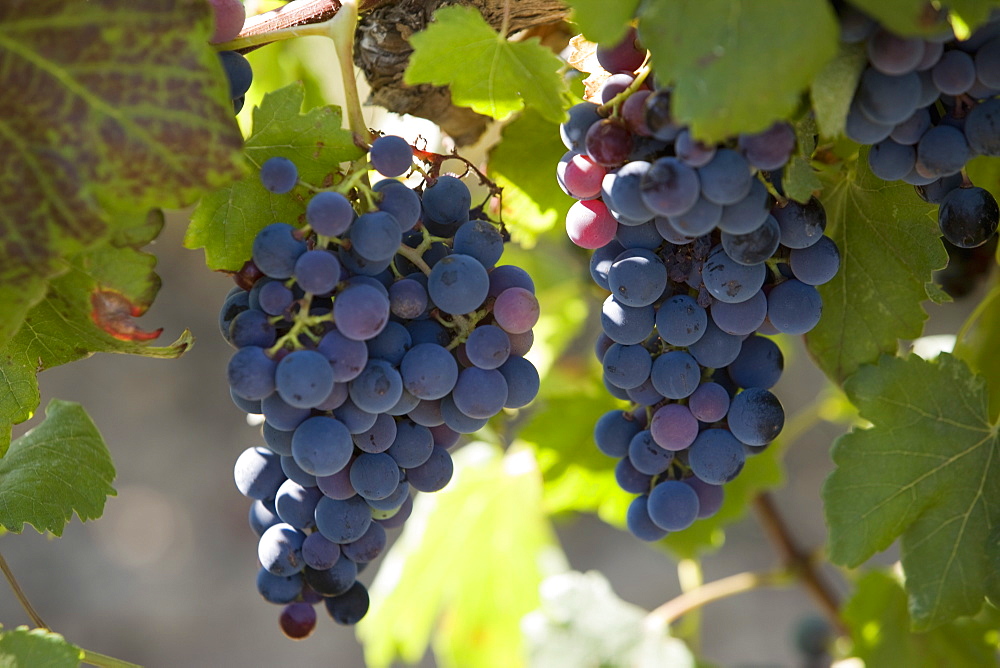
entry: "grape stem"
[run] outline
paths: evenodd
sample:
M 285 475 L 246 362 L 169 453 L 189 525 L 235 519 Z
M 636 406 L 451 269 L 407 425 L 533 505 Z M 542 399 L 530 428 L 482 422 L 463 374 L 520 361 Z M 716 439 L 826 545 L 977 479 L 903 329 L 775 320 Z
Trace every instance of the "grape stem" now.
M 81 660 L 81 663 L 100 667 L 101 668 L 141 668 L 139 665 L 82 648 L 84 655 Z
M 632 83 L 624 90 L 612 98 L 607 102 L 598 107 L 598 112 L 603 115 L 613 109 L 617 109 L 621 104 L 641 87 L 652 70 L 648 54 L 642 67 L 638 70 Z
M 0 553 L 0 570 L 3 574 L 19 602 L 24 609 L 34 625 L 39 628 L 50 628 L 43 620 L 31 604 L 23 590 L 17 581 L 5 558 Z
M 42 619 L 29 600 L 17 581 L 6 559 L 0 553 L 0 569 L 19 602 L 36 628 L 51 629 Z M 105 668 L 141 668 L 136 664 L 132 663 L 85 649 L 80 649 L 83 653 L 82 663 Z
M 649 613 L 644 620 L 644 626 L 651 630 L 673 623 L 685 615 L 700 608 L 709 603 L 764 587 L 781 587 L 789 585 L 795 578 L 795 574 L 786 568 L 774 571 L 762 572 L 744 572 L 722 578 L 697 587 L 678 596 L 663 604 Z
M 839 603 L 836 596 L 816 569 L 816 559 L 801 549 L 792 536 L 788 526 L 780 514 L 771 496 L 765 492 L 754 497 L 753 503 L 756 513 L 768 536 L 781 556 L 787 570 L 802 580 L 804 586 L 836 630 L 842 635 L 848 635 L 848 630 L 840 616 Z

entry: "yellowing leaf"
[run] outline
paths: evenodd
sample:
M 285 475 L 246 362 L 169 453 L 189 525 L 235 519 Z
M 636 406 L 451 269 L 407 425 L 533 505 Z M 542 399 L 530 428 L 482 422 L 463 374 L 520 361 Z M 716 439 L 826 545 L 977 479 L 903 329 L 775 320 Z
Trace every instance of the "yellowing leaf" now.
M 475 8 L 455 5 L 441 8 L 435 12 L 433 22 L 423 31 L 412 36 L 410 40 L 414 50 L 403 79 L 408 84 L 430 83 L 450 87 L 452 100 L 455 104 L 472 108 L 476 112 L 500 119 L 525 107 L 532 108 L 552 122 L 561 122 L 565 116 L 561 98 L 568 88 L 559 73 L 562 63 L 553 52 L 540 44 L 537 38 L 512 43 L 492 29 Z
M 0 4 L 0 171 L 0 278 L 0 339 L 6 339 L 17 329 L 28 309 L 45 294 L 45 281 L 61 272 L 60 258 L 88 248 L 108 233 L 106 210 L 145 211 L 156 206 L 177 207 L 189 204 L 208 188 L 217 187 L 238 176 L 240 139 L 218 58 L 206 42 L 211 30 L 210 7 L 202 0 L 155 0 L 139 3 L 123 0 L 80 2 L 69 0 L 17 0 Z
M 525 664 L 520 627 L 521 617 L 539 605 L 538 587 L 543 578 L 543 556 L 563 563 L 541 503 L 541 479 L 531 452 L 523 448 L 504 455 L 485 443 L 470 443 L 455 454 L 456 476 L 442 492 L 416 496 L 413 513 L 396 543 L 385 558 L 371 588 L 371 610 L 357 627 L 369 667 L 389 666 L 396 657 L 413 664 L 423 657 L 435 626 L 434 648 L 438 666 L 476 668 L 495 665 L 516 668 Z

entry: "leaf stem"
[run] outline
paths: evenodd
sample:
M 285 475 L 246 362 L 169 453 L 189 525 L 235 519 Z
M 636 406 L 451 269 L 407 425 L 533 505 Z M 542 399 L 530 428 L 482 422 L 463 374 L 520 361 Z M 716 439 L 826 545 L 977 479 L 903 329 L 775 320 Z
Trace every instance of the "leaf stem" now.
M 753 503 L 759 519 L 771 541 L 775 546 L 789 572 L 801 579 L 806 589 L 834 627 L 842 635 L 848 635 L 848 630 L 840 616 L 839 610 L 840 606 L 836 596 L 817 570 L 815 560 L 807 553 L 801 550 L 795 541 L 788 526 L 779 513 L 771 496 L 765 492 L 754 497 Z
M 334 41 L 345 95 L 345 105 L 350 129 L 367 143 L 371 143 L 373 136 L 369 131 L 363 117 L 360 96 L 358 91 L 353 60 L 354 35 L 357 24 L 358 13 L 356 0 L 343 0 L 339 11 L 327 24 L 327 35 Z
M 17 581 L 5 558 L 0 553 L 0 569 L 14 593 L 19 602 L 26 612 L 34 625 L 37 627 L 46 629 L 50 628 L 41 618 L 37 612 L 33 607 Z
M 655 609 L 646 616 L 644 624 L 650 627 L 671 624 L 686 614 L 696 610 L 709 603 L 762 587 L 775 587 L 790 584 L 794 579 L 794 574 L 785 569 L 774 571 L 740 573 L 713 581 L 686 592 L 674 598 Z
M 139 665 L 86 649 L 82 649 L 84 655 L 82 659 L 82 663 L 100 667 L 101 668 L 142 668 Z

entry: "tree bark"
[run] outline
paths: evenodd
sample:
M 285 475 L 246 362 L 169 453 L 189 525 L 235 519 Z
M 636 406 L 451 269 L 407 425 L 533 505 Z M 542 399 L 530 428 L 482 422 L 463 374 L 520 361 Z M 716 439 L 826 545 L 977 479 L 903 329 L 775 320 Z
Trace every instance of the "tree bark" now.
M 477 8 L 489 24 L 497 30 L 503 25 L 505 2 L 509 3 L 509 34 L 562 21 L 568 16 L 568 10 L 561 0 L 466 0 L 457 3 L 452 0 L 400 0 L 396 2 L 367 3 L 364 8 L 374 7 L 361 18 L 355 38 L 355 63 L 364 73 L 372 89 L 368 102 L 398 113 L 405 113 L 432 120 L 460 145 L 473 144 L 485 131 L 490 119 L 467 108 L 452 105 L 449 89 L 425 84 L 409 86 L 403 82 L 403 74 L 412 51 L 408 40 L 412 34 L 425 28 L 437 8 L 451 4 L 461 4 Z

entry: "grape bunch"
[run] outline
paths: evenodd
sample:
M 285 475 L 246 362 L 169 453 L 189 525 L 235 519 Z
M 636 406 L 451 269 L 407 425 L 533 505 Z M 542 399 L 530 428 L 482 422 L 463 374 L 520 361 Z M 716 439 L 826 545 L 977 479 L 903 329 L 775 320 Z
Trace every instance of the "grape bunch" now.
M 1000 210 L 994 197 L 985 189 L 973 186 L 962 172 L 967 162 L 977 155 L 1000 156 L 1000 31 L 1000 15 L 980 28 L 966 41 L 957 41 L 947 23 L 932 38 L 906 38 L 893 33 L 856 9 L 845 4 L 840 14 L 841 40 L 847 43 L 863 43 L 868 59 L 852 101 L 846 123 L 846 135 L 857 142 L 872 146 L 867 158 L 873 174 L 887 181 L 901 180 L 915 186 L 922 199 L 939 206 L 938 221 L 943 238 L 959 248 L 973 248 L 986 243 L 997 232 Z
M 252 502 L 248 521 L 259 537 L 257 587 L 268 602 L 285 605 L 280 626 L 290 638 L 306 637 L 316 624 L 315 604 L 322 601 L 336 623 L 355 624 L 367 613 L 369 598 L 357 575 L 387 547 L 386 529 L 400 527 L 410 513 L 413 492 L 435 492 L 446 486 L 454 471 L 449 449 L 501 411 L 526 406 L 539 390 L 539 373 L 524 356 L 531 346 L 539 309 L 530 275 L 514 265 L 497 266 L 505 247 L 502 231 L 471 205 L 471 193 L 462 180 L 452 175 L 428 176 L 417 190 L 394 178 L 414 169 L 414 151 L 404 139 L 387 135 L 372 142 L 369 161 L 385 178 L 369 188 L 357 174 L 338 191 L 321 189 L 308 200 L 303 228 L 277 221 L 261 229 L 252 243 L 252 258 L 240 273 L 220 312 L 220 331 L 236 349 L 227 366 L 232 400 L 247 413 L 262 414 L 264 447 L 250 447 L 235 462 L 235 484 Z M 300 183 L 294 162 L 273 156 L 261 165 L 260 180 L 272 194 L 290 193 Z
M 627 514 L 628 529 L 641 540 L 654 541 L 715 513 L 723 501 L 723 484 L 738 476 L 748 456 L 768 446 L 783 428 L 784 410 L 771 390 L 783 371 L 783 355 L 767 334 L 805 334 L 818 323 L 823 303 L 815 287 L 832 279 L 840 266 L 837 245 L 824 234 L 827 216 L 816 198 L 804 204 L 771 195 L 797 143 L 793 130 L 786 122 L 715 145 L 702 144 L 670 116 L 670 88 L 647 89 L 650 74 L 633 30 L 621 44 L 597 50 L 598 61 L 610 74 L 598 95 L 603 104 L 585 102 L 572 107 L 560 133 L 567 150 L 557 168 L 557 179 L 566 193 L 577 199 L 566 216 L 567 234 L 579 246 L 594 250 L 589 269 L 594 282 L 609 293 L 600 312 L 603 331 L 595 347 L 610 395 L 633 404 L 631 409 L 610 411 L 598 419 L 593 436 L 600 451 L 619 460 L 614 473 L 621 488 L 636 495 Z

